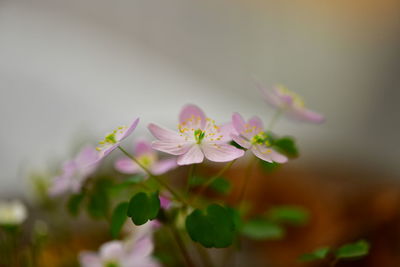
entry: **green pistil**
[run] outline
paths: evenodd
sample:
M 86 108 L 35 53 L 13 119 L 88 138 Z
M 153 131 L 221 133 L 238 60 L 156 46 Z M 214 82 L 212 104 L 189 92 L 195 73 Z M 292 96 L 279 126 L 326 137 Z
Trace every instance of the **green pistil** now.
M 267 146 L 271 146 L 270 137 L 264 132 L 260 132 L 260 133 L 252 137 L 251 142 L 253 144 L 258 144 Z
M 205 132 L 200 129 L 196 129 L 198 130 L 195 130 L 194 134 L 197 144 L 200 144 L 202 140 L 203 140 L 205 136 Z
M 109 143 L 114 144 L 117 142 L 115 138 L 115 134 L 114 132 L 109 134 L 105 137 L 105 142 Z

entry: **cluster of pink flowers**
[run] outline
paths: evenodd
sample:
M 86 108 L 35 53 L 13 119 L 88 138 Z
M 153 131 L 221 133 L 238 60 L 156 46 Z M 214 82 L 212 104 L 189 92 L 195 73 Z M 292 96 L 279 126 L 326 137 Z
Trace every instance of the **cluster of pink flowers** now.
M 161 175 L 179 166 L 202 163 L 205 159 L 214 162 L 230 162 L 244 156 L 246 151 L 250 151 L 255 157 L 268 162 L 284 163 L 288 161 L 287 157 L 274 149 L 273 139 L 269 131 L 264 129 L 263 122 L 259 117 L 255 116 L 246 121 L 239 113 L 233 113 L 230 122 L 221 125 L 206 116 L 200 108 L 194 105 L 185 105 L 179 115 L 179 124 L 175 132 L 152 123 L 148 125 L 148 130 L 157 139 L 151 143 L 145 139 L 134 143 L 132 157 L 120 146 L 122 141 L 128 137 L 136 128 L 139 122 L 138 118 L 134 120 L 129 127 L 119 127 L 104 138 L 97 148 L 89 146 L 82 149 L 75 158 L 64 163 L 61 174 L 55 178 L 50 188 L 50 194 L 54 196 L 66 193 L 79 193 L 87 180 L 96 170 L 102 160 L 114 150 L 120 148 L 126 155 L 116 160 L 114 166 L 119 172 L 127 174 Z M 156 267 L 161 265 L 151 257 L 154 246 L 149 233 L 131 241 L 111 241 L 104 244 L 98 253 L 94 252 L 83 252 L 80 256 L 80 263 L 85 267 L 117 266 L 126 267 Z M 272 90 L 261 89 L 266 102 L 278 109 L 279 114 L 286 114 L 291 118 L 314 123 L 319 123 L 324 120 L 323 116 L 304 107 L 304 103 L 298 95 L 282 87 L 278 87 Z M 174 158 L 160 159 L 156 151 L 160 151 L 178 157 Z M 160 195 L 162 207 L 166 210 L 170 205 L 170 200 Z M 238 144 L 241 148 L 231 145 L 232 141 Z M 154 221 L 152 225 L 156 226 L 161 223 Z
M 284 163 L 288 160 L 286 156 L 273 149 L 270 136 L 264 129 L 261 119 L 255 116 L 251 118 L 246 122 L 239 113 L 233 113 L 231 122 L 219 126 L 215 121 L 207 117 L 201 109 L 194 105 L 186 105 L 179 114 L 179 123 L 177 131 L 169 130 L 152 123 L 148 125 L 148 129 L 157 140 L 150 143 L 144 140 L 136 143 L 134 150 L 134 154 L 141 166 L 134 162 L 129 158 L 125 157 L 118 159 L 115 163 L 115 168 L 120 172 L 129 174 L 138 173 L 144 173 L 143 166 L 156 175 L 160 175 L 173 169 L 180 165 L 189 165 L 203 162 L 204 158 L 214 162 L 228 162 L 241 157 L 245 154 L 245 150 L 249 150 L 257 157 L 268 162 Z M 135 129 L 140 121 L 137 117 L 129 127 L 119 127 L 105 137 L 97 148 L 86 147 L 78 154 L 76 158 L 65 163 L 62 174 L 55 179 L 50 190 L 52 195 L 58 195 L 67 192 L 79 192 L 86 179 L 95 171 L 100 161 L 118 147 L 124 139 L 128 137 Z M 319 123 L 325 120 L 323 116 L 306 108 L 302 99 L 296 94 L 279 85 L 271 91 L 260 87 L 265 101 L 291 118 L 314 123 Z M 167 153 L 178 157 L 160 160 L 154 150 Z M 245 149 L 238 149 L 230 144 L 232 140 Z

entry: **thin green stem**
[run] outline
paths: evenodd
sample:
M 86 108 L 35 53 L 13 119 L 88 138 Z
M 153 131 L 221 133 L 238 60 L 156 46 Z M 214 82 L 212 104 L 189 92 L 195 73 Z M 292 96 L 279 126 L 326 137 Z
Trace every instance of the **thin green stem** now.
M 236 160 L 235 158 L 235 160 L 228 162 L 217 174 L 213 176 L 205 182 L 199 190 L 194 199 L 196 199 L 206 190 L 208 186 L 214 182 L 218 177 L 220 177 L 233 165 Z
M 182 239 L 178 231 L 173 224 L 174 223 L 168 222 L 168 227 L 170 230 L 172 234 L 172 235 L 176 242 L 179 248 L 186 263 L 186 266 L 190 267 L 194 267 L 195 266 L 190 256 Z
M 154 178 L 157 182 L 168 190 L 174 197 L 176 199 L 180 201 L 186 205 L 189 205 L 189 203 L 167 183 L 163 180 L 161 176 L 154 175 L 154 174 L 139 161 L 132 155 L 123 148 L 120 146 L 117 147 L 126 155 L 126 156 L 132 160 L 142 168 L 149 176 L 150 177 Z
M 251 159 L 246 169 L 243 183 L 241 187 L 241 189 L 237 203 L 239 208 L 242 206 L 246 192 L 248 187 L 249 181 L 251 176 L 253 167 L 256 160 L 253 159 L 252 161 Z
M 272 130 L 274 126 L 278 120 L 279 118 L 282 114 L 284 110 L 281 108 L 279 109 L 277 109 L 274 114 L 269 123 L 266 129 L 269 131 L 273 131 Z
M 191 165 L 190 165 L 188 173 L 187 181 L 186 182 L 185 191 L 184 191 L 186 195 L 189 193 L 190 187 L 190 183 L 193 178 L 195 170 L 195 166 L 197 165 L 193 164 Z

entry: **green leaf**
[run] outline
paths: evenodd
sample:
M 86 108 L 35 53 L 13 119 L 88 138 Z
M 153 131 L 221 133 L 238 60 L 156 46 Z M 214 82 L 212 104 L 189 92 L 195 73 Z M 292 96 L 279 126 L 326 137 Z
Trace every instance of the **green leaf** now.
M 145 223 L 149 220 L 152 220 L 156 218 L 159 212 L 160 208 L 160 201 L 158 195 L 158 191 L 154 193 L 147 194 L 143 192 L 140 192 L 136 194 L 131 198 L 127 212 L 127 214 L 132 220 L 135 225 L 141 225 Z
M 80 193 L 78 194 L 74 194 L 69 197 L 67 204 L 67 208 L 69 212 L 72 216 L 77 216 L 79 212 L 80 206 L 84 198 L 84 194 Z
M 293 225 L 302 225 L 306 224 L 309 220 L 309 214 L 307 210 L 302 207 L 294 206 L 278 206 L 269 210 L 267 214 L 267 217 L 271 220 L 275 222 L 281 223 L 285 223 Z
M 198 242 L 207 248 L 215 247 L 218 248 L 224 248 L 230 246 L 233 242 L 236 233 L 235 224 L 232 211 L 224 207 L 217 204 L 211 204 L 203 211 L 199 209 L 194 210 L 186 219 L 186 228 L 189 235 L 193 241 Z
M 110 232 L 111 230 L 111 235 L 113 238 L 117 238 L 127 218 L 127 213 L 129 205 L 129 203 L 127 202 L 122 202 L 114 209 L 111 220 L 111 227 Z
M 337 259 L 345 259 L 358 258 L 367 255 L 369 251 L 370 246 L 368 242 L 364 240 L 360 240 L 360 241 L 354 243 L 348 244 L 346 244 L 337 249 L 335 253 Z
M 244 224 L 242 229 L 241 230 L 243 235 L 249 238 L 257 240 L 263 240 L 272 239 L 274 240 L 283 238 L 285 234 L 285 230 L 279 225 L 270 221 L 265 220 L 260 218 L 258 219 L 253 219 L 245 223 Z
M 299 153 L 295 143 L 294 139 L 290 137 L 283 137 L 275 140 L 274 139 L 273 145 L 276 149 L 290 158 L 295 158 L 299 156 Z
M 300 256 L 298 260 L 304 262 L 305 262 L 324 259 L 328 254 L 330 250 L 330 248 L 328 247 L 323 247 L 319 248 L 310 253 L 307 253 Z

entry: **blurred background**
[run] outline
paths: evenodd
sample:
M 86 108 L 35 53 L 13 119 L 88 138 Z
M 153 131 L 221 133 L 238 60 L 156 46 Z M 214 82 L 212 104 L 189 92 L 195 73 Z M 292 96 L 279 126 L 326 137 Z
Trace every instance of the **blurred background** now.
M 350 196 L 361 190 L 359 184 L 369 183 L 369 192 L 378 184 L 387 183 L 386 188 L 392 188 L 400 176 L 400 149 L 396 138 L 400 137 L 400 2 L 396 0 L 358 0 L 350 1 L 282 0 L 278 1 L 264 0 L 144 0 L 122 1 L 84 0 L 55 1 L 51 0 L 0 0 L 0 166 L 0 197 L 22 196 L 28 189 L 27 175 L 34 170 L 46 168 L 51 160 L 67 158 L 73 153 L 71 146 L 78 140 L 92 138 L 94 143 L 113 127 L 129 123 L 136 116 L 142 117 L 137 136 L 148 135 L 145 126 L 151 121 L 166 126 L 174 126 L 182 104 L 193 103 L 203 108 L 209 116 L 220 122 L 227 122 L 234 110 L 246 116 L 259 115 L 267 122 L 271 118 L 272 110 L 262 101 L 254 83 L 255 78 L 268 87 L 280 83 L 303 96 L 309 107 L 324 114 L 328 121 L 319 126 L 294 123 L 285 119 L 281 120 L 275 129 L 278 133 L 296 136 L 301 153 L 300 158 L 288 164 L 290 169 L 307 170 L 300 177 L 314 177 L 320 187 L 314 183 L 315 190 L 329 191 L 340 182 L 341 193 L 346 192 Z M 397 191 L 394 198 L 398 202 Z

